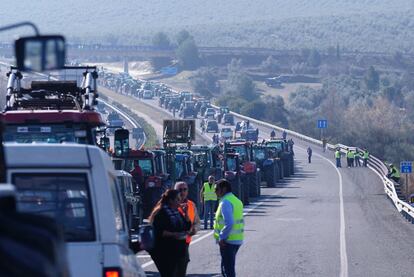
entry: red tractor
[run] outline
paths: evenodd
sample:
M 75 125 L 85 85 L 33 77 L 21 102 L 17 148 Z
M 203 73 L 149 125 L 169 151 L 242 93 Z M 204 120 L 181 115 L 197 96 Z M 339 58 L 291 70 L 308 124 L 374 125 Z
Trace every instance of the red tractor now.
M 155 158 L 155 154 L 151 151 L 143 150 L 128 150 L 126 154 L 125 152 L 118 156 L 117 146 L 114 153 L 113 160 L 116 170 L 123 170 L 131 174 L 142 200 L 143 218 L 147 218 L 150 214 L 155 205 L 168 187 L 166 185 L 161 174 L 157 170 Z
M 259 171 L 253 156 L 252 143 L 244 140 L 237 140 L 233 141 L 225 142 L 224 149 L 225 154 L 230 153 L 238 153 L 242 171 L 245 173 L 243 180 L 243 186 L 244 196 L 243 203 L 249 203 L 249 197 L 256 197 L 260 196 L 260 185 L 261 183 Z

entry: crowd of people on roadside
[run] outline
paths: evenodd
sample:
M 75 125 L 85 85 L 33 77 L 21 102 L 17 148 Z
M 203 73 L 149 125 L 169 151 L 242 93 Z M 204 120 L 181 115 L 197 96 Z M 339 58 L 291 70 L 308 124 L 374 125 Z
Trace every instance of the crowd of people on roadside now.
M 149 252 L 161 276 L 162 277 L 182 277 L 186 276 L 187 266 L 190 261 L 189 248 L 192 238 L 200 229 L 200 219 L 197 208 L 194 202 L 188 199 L 188 186 L 186 182 L 179 181 L 175 184 L 174 189 L 169 189 L 164 193 L 159 201 L 154 208 L 148 220 L 154 229 L 154 246 Z M 214 229 L 214 237 L 218 245 L 221 256 L 221 269 L 223 276 L 227 276 L 231 277 L 235 276 L 235 261 L 238 250 L 242 244 L 244 236 L 243 205 L 241 201 L 232 193 L 231 185 L 226 179 L 221 179 L 216 182 L 214 176 L 209 176 L 208 181 L 204 183 L 200 195 L 203 204 L 204 216 L 204 229 Z

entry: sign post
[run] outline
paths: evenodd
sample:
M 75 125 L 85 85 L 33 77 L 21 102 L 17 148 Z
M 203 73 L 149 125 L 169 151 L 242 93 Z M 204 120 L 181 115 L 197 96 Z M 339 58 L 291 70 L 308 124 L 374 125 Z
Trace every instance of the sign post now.
M 321 129 L 320 130 L 320 137 L 323 145 L 323 152 L 325 152 L 326 146 L 326 139 L 324 139 L 323 130 L 327 128 L 328 127 L 328 123 L 326 119 L 319 119 L 317 122 L 317 128 Z
M 412 161 L 404 161 L 400 163 L 400 172 L 404 174 L 405 174 L 405 195 L 407 198 L 408 194 L 408 175 L 412 173 Z

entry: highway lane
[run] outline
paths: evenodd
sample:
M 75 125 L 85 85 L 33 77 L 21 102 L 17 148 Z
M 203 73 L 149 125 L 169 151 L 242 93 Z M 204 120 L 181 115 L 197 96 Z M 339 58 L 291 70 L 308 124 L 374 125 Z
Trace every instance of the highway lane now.
M 341 268 L 338 248 L 339 244 L 339 207 L 337 199 L 339 186 L 337 184 L 338 177 L 335 169 L 327 161 L 320 157 L 315 157 L 311 166 L 306 163 L 307 156 L 305 150 L 297 148 L 296 155 L 297 173 L 294 177 L 286 179 L 276 188 L 263 188 L 263 196 L 254 203 L 261 203 L 256 209 L 250 212 L 246 219 L 246 244 L 249 250 L 240 252 L 240 276 L 254 276 L 258 274 L 262 276 L 271 276 L 275 269 L 285 275 L 313 273 L 317 276 L 334 276 L 339 274 Z M 191 253 L 193 260 L 189 268 L 189 274 L 199 275 L 206 273 L 206 268 L 212 274 L 217 274 L 219 269 L 219 254 L 216 246 L 211 236 L 206 236 L 191 247 Z M 150 273 L 157 270 L 146 256 L 144 264 Z M 155 100 L 145 100 L 144 102 L 154 108 L 160 110 Z M 261 257 L 255 260 L 257 264 L 251 261 L 255 257 Z M 324 182 L 324 180 L 332 180 L 331 184 Z M 206 253 L 210 253 L 209 258 L 205 259 Z M 323 170 L 329 166 L 331 170 Z M 161 110 L 170 116 L 165 110 Z
M 246 240 L 239 253 L 236 267 L 238 276 L 338 276 L 340 268 L 338 245 L 339 222 L 338 218 L 339 206 L 336 200 L 339 187 L 322 181 L 326 179 L 337 179 L 335 171 L 327 171 L 323 174 L 318 174 L 326 165 L 326 161 L 318 157 L 310 166 L 306 162 L 306 154 L 302 151 L 297 152 L 297 166 L 298 172 L 294 177 L 286 179 L 275 188 L 264 188 L 262 192 L 263 196 L 258 201 L 262 203 L 245 217 Z M 191 260 L 188 270 L 189 276 L 213 276 L 220 273 L 220 258 L 218 248 L 211 236 L 191 246 L 190 250 Z M 145 269 L 150 272 L 155 272 L 156 268 L 152 265 Z
M 411 272 L 414 267 L 414 261 L 411 254 L 414 244 L 411 239 L 414 227 L 402 218 L 385 195 L 381 181 L 377 175 L 367 168 L 340 168 L 343 184 L 343 207 L 344 213 L 343 234 L 341 235 L 339 184 L 339 176 L 332 164 L 326 160 L 334 161 L 332 152 L 322 153 L 320 147 L 311 145 L 314 151 L 313 164 L 307 164 L 305 150 L 309 144 L 295 139 L 297 170 L 295 176 L 285 181 L 276 188 L 263 189 L 263 193 L 268 199 L 247 217 L 246 245 L 241 248 L 238 263 L 239 276 L 340 276 L 412 276 Z M 189 267 L 189 274 L 209 276 L 219 273 L 219 253 L 211 238 L 206 238 L 191 247 L 192 262 Z M 261 137 L 267 137 L 271 130 L 260 126 Z M 158 109 L 156 100 L 146 100 L 154 109 Z M 148 265 L 149 272 L 155 272 L 153 265 Z M 341 237 L 344 244 L 341 249 Z

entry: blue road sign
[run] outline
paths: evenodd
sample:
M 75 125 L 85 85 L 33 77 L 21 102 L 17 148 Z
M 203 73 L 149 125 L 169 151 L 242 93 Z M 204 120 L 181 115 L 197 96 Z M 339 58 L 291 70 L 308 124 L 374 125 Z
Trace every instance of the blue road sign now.
M 328 127 L 328 125 L 327 120 L 318 120 L 317 125 L 318 128 L 320 129 L 324 129 Z
M 164 67 L 161 69 L 161 73 L 165 75 L 176 75 L 178 71 L 177 67 Z
M 412 161 L 405 161 L 400 163 L 400 171 L 401 173 L 405 173 L 407 174 L 412 173 Z

